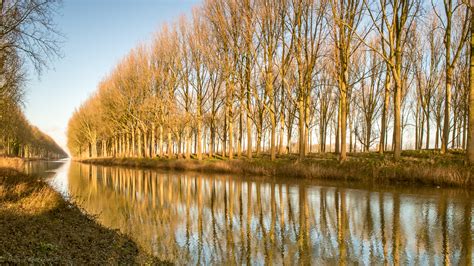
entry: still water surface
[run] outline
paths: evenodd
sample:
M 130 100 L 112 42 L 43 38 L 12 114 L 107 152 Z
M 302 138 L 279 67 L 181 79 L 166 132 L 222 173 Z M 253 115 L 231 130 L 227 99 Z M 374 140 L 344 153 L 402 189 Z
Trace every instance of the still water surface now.
M 345 184 L 324 184 L 314 181 L 291 179 L 280 179 L 244 178 L 237 176 L 220 175 L 95 166 L 73 162 L 66 162 L 57 169 L 50 183 L 67 198 L 76 203 L 87 212 L 95 215 L 104 226 L 118 229 L 129 236 L 146 250 L 160 258 L 178 263 L 221 264 L 235 263 L 258 264 L 333 264 L 337 263 L 360 264 L 420 264 L 424 265 L 455 264 L 473 264 L 474 200 L 472 192 L 452 189 L 394 187 L 382 188 L 349 186 Z

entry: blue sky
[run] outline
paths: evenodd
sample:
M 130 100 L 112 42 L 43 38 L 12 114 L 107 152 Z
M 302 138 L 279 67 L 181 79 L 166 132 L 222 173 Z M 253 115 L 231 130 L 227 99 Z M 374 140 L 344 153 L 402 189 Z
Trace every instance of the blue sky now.
M 30 122 L 52 137 L 62 146 L 66 147 L 66 129 L 68 120 L 74 110 L 94 92 L 98 83 L 128 51 L 139 43 L 149 41 L 163 23 L 171 23 L 177 20 L 180 15 L 190 15 L 193 7 L 199 5 L 200 0 L 63 0 L 63 5 L 55 20 L 59 29 L 66 37 L 62 47 L 63 58 L 55 60 L 39 77 L 31 70 L 29 80 L 26 86 L 27 93 L 25 113 Z

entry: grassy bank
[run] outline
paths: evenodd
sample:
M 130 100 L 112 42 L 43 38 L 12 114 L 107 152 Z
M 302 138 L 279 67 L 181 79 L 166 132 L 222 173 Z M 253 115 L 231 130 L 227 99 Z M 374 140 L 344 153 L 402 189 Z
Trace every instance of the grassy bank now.
M 302 161 L 298 161 L 295 155 L 282 156 L 273 161 L 264 155 L 257 158 L 249 159 L 244 158 L 232 160 L 220 158 L 207 159 L 200 161 L 193 159 L 189 160 L 181 159 L 162 159 L 156 158 L 152 159 L 138 158 L 102 158 L 79 160 L 82 162 L 103 165 L 117 165 L 135 167 L 155 168 L 165 170 L 192 171 L 244 175 L 290 177 L 312 179 L 340 180 L 376 184 L 414 184 L 432 186 L 444 186 L 474 188 L 474 181 L 471 177 L 474 173 L 474 167 L 465 165 L 463 160 L 464 156 L 461 152 L 452 152 L 445 155 L 441 155 L 435 151 L 404 151 L 401 161 L 393 162 L 391 154 L 381 155 L 374 153 L 364 153 L 350 154 L 348 160 L 343 163 L 338 162 L 336 154 L 313 155 Z
M 93 218 L 86 215 L 77 207 L 66 201 L 44 181 L 43 177 L 26 175 L 21 172 L 22 160 L 0 158 L 0 264 L 10 263 L 31 264 L 55 263 L 64 264 L 113 264 L 124 263 L 129 264 L 153 262 L 132 240 L 116 231 L 102 227 Z

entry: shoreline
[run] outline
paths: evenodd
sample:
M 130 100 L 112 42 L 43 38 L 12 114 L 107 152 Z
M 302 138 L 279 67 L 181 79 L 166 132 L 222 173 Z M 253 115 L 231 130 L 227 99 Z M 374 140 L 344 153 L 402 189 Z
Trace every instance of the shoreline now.
M 94 217 L 85 213 L 75 204 L 65 199 L 46 182 L 47 176 L 39 175 L 28 175 L 22 172 L 22 160 L 18 158 L 0 158 L 0 263 L 41 264 L 69 264 L 73 262 L 81 264 L 110 264 L 125 263 L 129 264 L 160 263 L 142 249 L 131 239 L 117 230 L 104 227 Z
M 474 181 L 471 177 L 474 173 L 474 167 L 464 165 L 463 155 L 459 153 L 452 153 L 447 156 L 438 154 L 432 151 L 405 151 L 401 161 L 394 162 L 389 155 L 380 155 L 376 153 L 366 153 L 349 156 L 346 162 L 340 163 L 335 154 L 313 155 L 303 161 L 298 161 L 295 156 L 288 155 L 279 157 L 273 162 L 267 156 L 249 159 L 243 158 L 231 160 L 225 159 L 207 158 L 200 161 L 196 159 L 127 158 L 116 158 L 110 157 L 100 158 L 74 159 L 74 161 L 89 164 L 108 166 L 123 166 L 178 171 L 189 171 L 205 173 L 228 174 L 277 178 L 286 177 L 292 178 L 339 181 L 367 184 L 394 185 L 418 185 L 436 187 L 454 187 L 468 189 L 474 189 Z

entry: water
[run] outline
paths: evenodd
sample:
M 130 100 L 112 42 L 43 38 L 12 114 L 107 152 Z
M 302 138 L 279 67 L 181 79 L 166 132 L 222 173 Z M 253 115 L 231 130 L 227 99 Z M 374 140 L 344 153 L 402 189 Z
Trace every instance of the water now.
M 94 166 L 72 162 L 67 162 L 58 169 L 56 174 L 51 180 L 51 184 L 67 198 L 75 202 L 88 213 L 96 215 L 101 224 L 107 227 L 118 229 L 129 236 L 146 250 L 160 258 L 178 263 L 221 264 L 235 263 L 258 264 L 333 264 L 337 263 L 358 264 L 420 264 L 424 265 L 457 264 L 473 264 L 474 200 L 470 191 L 450 189 L 397 187 L 372 188 L 339 183 L 325 184 L 315 181 L 288 179 L 243 178 L 236 176 L 157 171 L 152 170 Z

